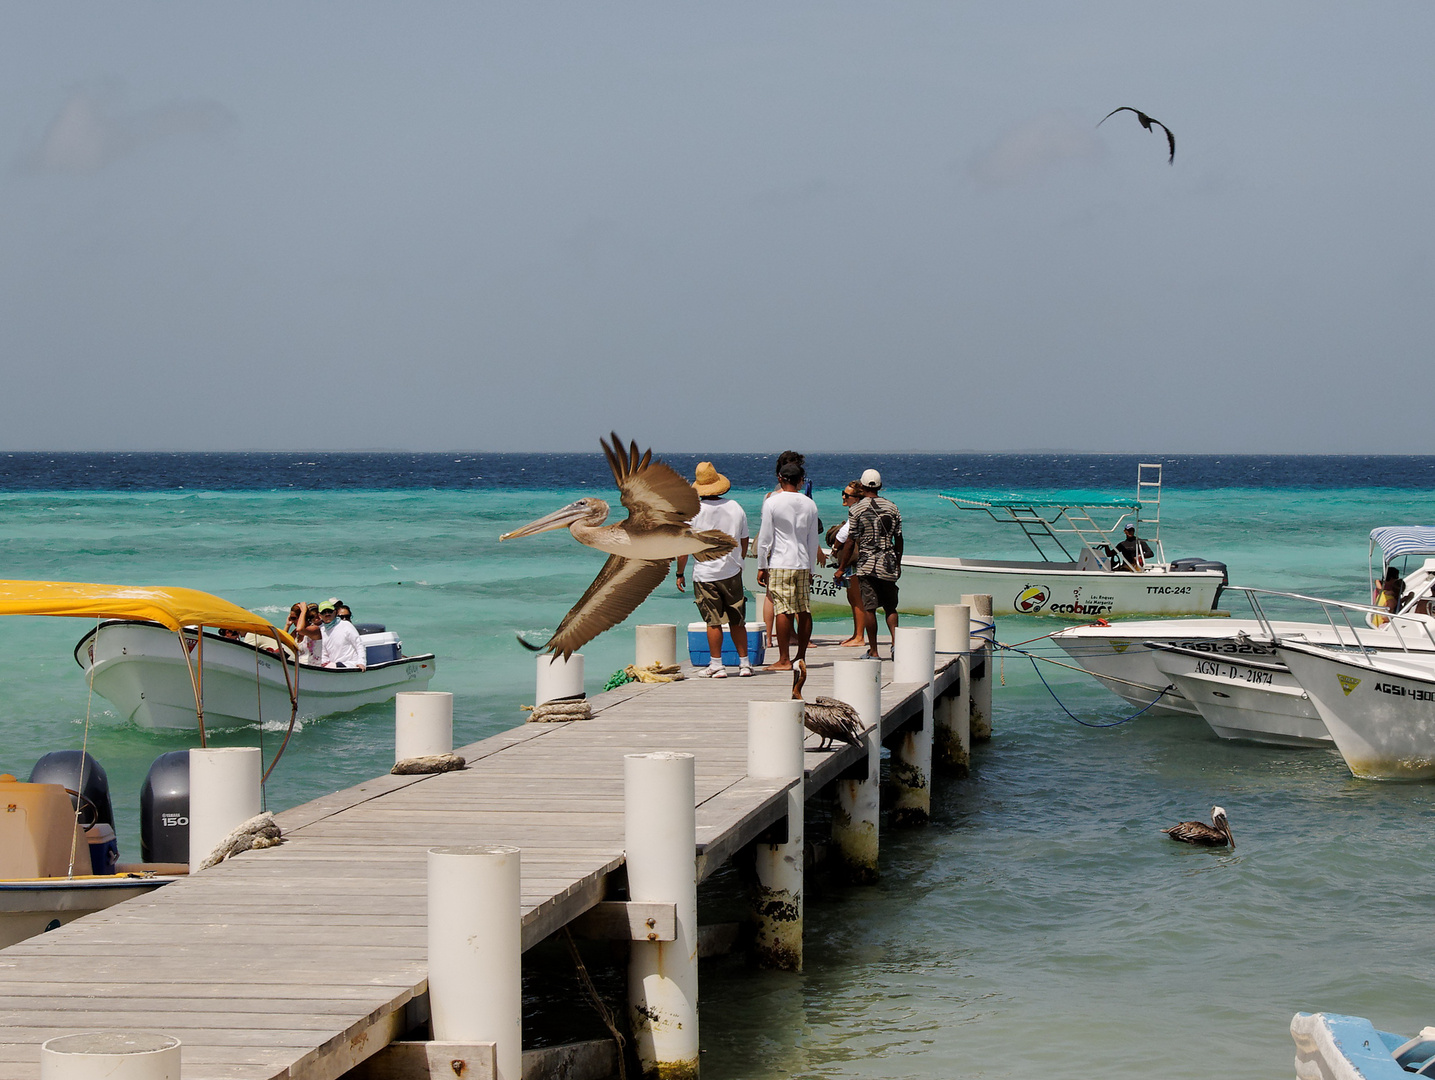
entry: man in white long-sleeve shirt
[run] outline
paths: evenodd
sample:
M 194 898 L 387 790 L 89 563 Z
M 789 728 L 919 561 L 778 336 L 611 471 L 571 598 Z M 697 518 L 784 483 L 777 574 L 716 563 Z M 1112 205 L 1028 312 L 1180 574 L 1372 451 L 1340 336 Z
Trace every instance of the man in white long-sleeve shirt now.
M 758 543 L 758 583 L 766 589 L 773 602 L 779 659 L 768 670 L 790 670 L 793 666 L 789 654 L 795 621 L 797 642 L 796 659 L 804 661 L 811 634 L 810 586 L 811 576 L 819 561 L 825 562 L 819 546 L 818 511 L 813 500 L 799 492 L 805 476 L 804 466 L 790 461 L 778 473 L 780 489 L 764 500 Z
M 322 634 L 322 666 L 332 668 L 355 668 L 361 670 L 366 669 L 366 652 L 356 628 L 349 622 L 337 618 L 335 601 L 325 601 L 319 605 Z

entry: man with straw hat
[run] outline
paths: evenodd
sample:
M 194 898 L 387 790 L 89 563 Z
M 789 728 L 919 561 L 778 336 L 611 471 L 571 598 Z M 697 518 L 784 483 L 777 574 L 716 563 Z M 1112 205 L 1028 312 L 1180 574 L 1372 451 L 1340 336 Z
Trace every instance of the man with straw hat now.
M 710 654 L 709 666 L 699 675 L 714 678 L 726 678 L 722 655 L 724 621 L 730 628 L 732 640 L 739 657 L 739 676 L 752 676 L 745 625 L 746 608 L 741 569 L 750 543 L 747 517 L 741 506 L 726 496 L 731 482 L 708 461 L 698 463 L 693 486 L 700 499 L 700 510 L 688 525 L 695 531 L 718 530 L 734 538 L 739 546 L 722 558 L 703 562 L 695 561 L 693 579 L 694 599 L 706 625 Z M 676 580 L 679 591 L 684 590 L 687 555 L 677 558 Z

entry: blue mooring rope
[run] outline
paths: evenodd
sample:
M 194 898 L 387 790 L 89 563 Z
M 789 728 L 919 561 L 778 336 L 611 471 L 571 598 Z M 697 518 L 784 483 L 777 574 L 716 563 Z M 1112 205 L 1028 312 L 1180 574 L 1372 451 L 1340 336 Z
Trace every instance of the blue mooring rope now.
M 1149 710 L 1169 692 L 1175 688 L 1173 684 L 1169 684 L 1159 692 L 1147 706 L 1124 718 L 1110 723 L 1092 723 L 1081 719 L 1074 714 L 1062 703 L 1041 672 L 1036 656 L 1027 651 L 1008 646 L 1007 648 L 1027 657 L 1032 662 L 1034 670 L 1053 699 L 1068 717 L 1083 726 L 1094 728 L 1110 728 L 1129 722 Z

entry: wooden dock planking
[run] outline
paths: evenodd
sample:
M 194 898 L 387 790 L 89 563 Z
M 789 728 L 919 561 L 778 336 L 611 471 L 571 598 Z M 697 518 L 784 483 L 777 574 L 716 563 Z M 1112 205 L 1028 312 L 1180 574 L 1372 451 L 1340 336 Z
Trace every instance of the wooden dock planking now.
M 696 758 L 698 872 L 703 879 L 784 815 L 790 782 L 746 778 L 747 702 L 788 698 L 790 675 L 767 672 L 751 679 L 690 680 L 669 684 L 632 684 L 592 697 L 592 721 L 523 725 L 459 750 L 470 763 L 464 771 L 430 776 L 381 776 L 275 815 L 289 842 L 275 849 L 246 853 L 205 872 L 0 952 L 0 1080 L 38 1077 L 38 1043 L 79 1029 L 162 1030 L 182 1039 L 185 1080 L 260 1080 L 281 1077 L 332 1080 L 403 1032 L 426 1008 L 426 850 L 432 846 L 504 842 L 522 847 L 523 948 L 530 948 L 604 899 L 608 877 L 623 865 L 623 756 L 658 750 L 690 751 Z M 840 744 L 825 752 L 809 737 L 806 788 L 815 792 L 865 757 L 865 750 Z M 891 684 L 891 664 L 884 664 L 883 739 L 922 713 L 921 687 Z M 831 661 L 859 655 L 831 645 L 812 649 L 807 695 L 831 694 Z M 942 657 L 935 690 L 941 693 L 959 673 L 952 657 Z

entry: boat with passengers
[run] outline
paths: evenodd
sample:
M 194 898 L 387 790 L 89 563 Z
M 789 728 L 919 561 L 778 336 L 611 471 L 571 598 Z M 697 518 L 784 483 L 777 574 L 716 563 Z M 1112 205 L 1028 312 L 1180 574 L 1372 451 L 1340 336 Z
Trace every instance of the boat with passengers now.
M 114 719 L 146 728 L 189 729 L 195 725 L 194 685 L 200 682 L 204 720 L 212 727 L 232 727 L 271 721 L 285 722 L 289 718 L 291 685 L 297 696 L 298 715 L 307 718 L 329 716 L 392 700 L 399 691 L 423 691 L 436 672 L 435 654 L 403 655 L 401 641 L 381 624 L 355 624 L 368 659 L 365 669 L 298 665 L 271 642 L 237 640 L 220 635 L 216 629 L 187 628 L 175 634 L 163 626 L 141 620 L 106 620 L 91 628 L 74 647 L 75 660 L 96 692 L 115 706 Z

